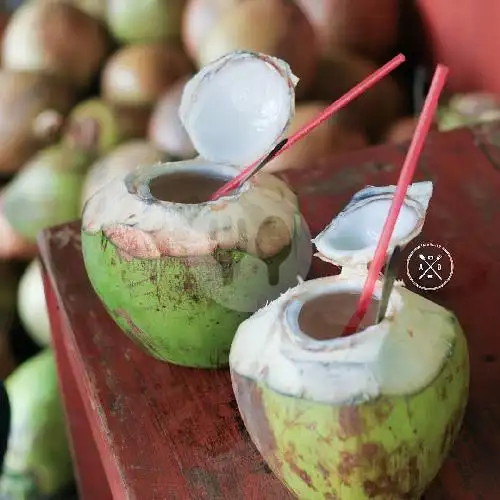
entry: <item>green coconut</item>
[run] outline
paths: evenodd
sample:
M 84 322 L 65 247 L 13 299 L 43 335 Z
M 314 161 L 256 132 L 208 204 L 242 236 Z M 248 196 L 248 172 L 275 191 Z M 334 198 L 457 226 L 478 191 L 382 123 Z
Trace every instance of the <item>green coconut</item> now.
M 17 303 L 18 311 L 22 325 L 32 339 L 40 346 L 49 346 L 51 339 L 51 332 L 43 282 L 41 265 L 38 259 L 34 259 L 28 266 L 21 278 L 19 285 L 17 296 Z
M 101 156 L 105 155 L 122 142 L 129 139 L 142 137 L 146 134 L 149 120 L 149 110 L 138 107 L 121 107 L 97 98 L 93 98 L 83 102 L 76 106 L 69 116 L 62 141 L 67 146 L 83 156 L 90 162 Z
M 456 128 L 494 121 L 500 120 L 500 100 L 498 96 L 486 93 L 470 93 L 468 94 L 457 94 L 451 97 L 447 105 L 440 108 L 437 115 L 438 128 L 442 131 L 452 130 Z
M 148 165 L 169 160 L 168 155 L 160 151 L 154 146 L 145 140 L 135 139 L 124 143 L 114 149 L 109 153 L 98 160 L 90 167 L 86 175 L 82 189 L 81 202 L 82 209 L 87 201 L 98 191 L 116 177 L 123 177 L 132 172 L 140 165 Z
M 190 161 L 143 166 L 127 176 L 115 178 L 90 198 L 85 206 L 82 223 L 82 249 L 87 272 L 94 289 L 113 318 L 126 333 L 149 353 L 159 359 L 182 365 L 209 368 L 227 364 L 231 341 L 238 325 L 255 310 L 296 283 L 297 275 L 306 276 L 310 264 L 311 248 L 309 235 L 299 212 L 297 198 L 285 183 L 269 174 L 258 175 L 243 186 L 241 190 L 211 202 L 206 200 L 216 189 L 240 172 L 240 167 L 251 163 L 272 149 L 285 131 L 294 108 L 294 79 L 287 65 L 279 60 L 259 54 L 240 52 L 222 58 L 205 68 L 186 84 L 180 108 L 181 120 L 193 143 L 204 156 Z
M 65 419 L 60 399 L 54 355 L 48 348 L 19 366 L 7 379 L 5 383 L 11 407 L 11 426 L 3 471 L 0 477 L 0 498 L 16 500 L 37 500 L 56 494 L 70 484 L 73 479 L 72 461 L 66 431 Z
M 106 20 L 109 28 L 112 33 L 120 42 L 129 44 L 136 43 L 147 43 L 161 41 L 174 38 L 180 38 L 182 15 L 186 0 L 148 0 L 144 2 L 133 0 L 108 0 Z
M 35 242 L 38 234 L 42 229 L 77 219 L 80 214 L 80 194 L 87 165 L 84 160 L 70 150 L 60 145 L 56 145 L 43 150 L 30 160 L 12 181 L 7 185 L 3 194 L 2 213 L 11 228 L 26 241 Z
M 396 282 L 385 317 L 377 324 L 375 318 L 383 283 L 377 282 L 365 323 L 357 333 L 347 337 L 341 337 L 342 330 L 354 311 L 366 278 L 366 264 L 372 257 L 395 191 L 393 187 L 378 189 L 370 188 L 358 194 L 346 210 L 314 240 L 321 259 L 343 267 L 340 275 L 308 281 L 297 286 L 256 313 L 239 327 L 230 352 L 231 377 L 240 412 L 253 441 L 272 470 L 297 497 L 306 500 L 334 499 L 351 500 L 418 500 L 438 472 L 460 429 L 468 397 L 469 363 L 466 340 L 454 313 L 404 288 L 402 282 Z M 430 182 L 411 185 L 389 246 L 405 245 L 421 231 L 432 187 Z

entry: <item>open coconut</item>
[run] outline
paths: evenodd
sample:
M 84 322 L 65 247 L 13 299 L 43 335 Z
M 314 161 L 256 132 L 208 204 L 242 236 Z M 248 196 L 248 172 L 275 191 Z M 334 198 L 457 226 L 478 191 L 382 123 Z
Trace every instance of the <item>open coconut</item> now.
M 11 424 L 3 469 L 0 476 L 0 499 L 31 499 L 52 498 L 70 485 L 73 478 L 72 458 L 67 437 L 66 422 L 59 391 L 56 366 L 53 352 L 47 348 L 18 367 L 5 381 L 5 385 L 11 409 Z
M 39 149 L 48 143 L 47 139 L 51 139 L 50 134 L 46 134 L 44 130 L 40 130 L 40 115 L 48 110 L 54 111 L 59 115 L 64 116 L 75 102 L 75 95 L 73 90 L 58 78 L 33 72 L 19 72 L 0 70 L 0 173 L 12 173 L 16 171 Z
M 182 15 L 186 0 L 149 0 L 145 2 L 134 0 L 107 0 L 107 13 L 106 20 L 111 32 L 120 42 L 128 44 L 157 42 L 172 39 L 178 39 L 180 36 Z
M 187 77 L 180 80 L 163 94 L 157 102 L 151 117 L 149 125 L 148 137 L 155 146 L 181 160 L 190 159 L 196 156 L 196 151 L 179 117 L 179 110 L 184 87 L 188 79 Z
M 287 62 L 300 80 L 296 91 L 298 96 L 303 96 L 313 82 L 317 67 L 318 57 L 317 45 L 314 30 L 306 16 L 295 3 L 287 0 L 252 0 L 241 2 L 229 9 L 214 25 L 204 40 L 197 62 L 202 66 L 232 51 L 239 50 L 254 51 L 268 54 L 282 59 Z
M 297 286 L 241 324 L 234 339 L 230 355 L 230 364 L 233 387 L 241 414 L 253 441 L 273 471 L 300 499 L 339 498 L 343 500 L 376 499 L 418 499 L 438 471 L 460 428 L 468 396 L 469 372 L 468 352 L 465 337 L 453 313 L 406 289 L 401 282 L 396 282 L 385 317 L 380 323 L 374 324 L 382 287 L 379 280 L 361 331 L 343 338 L 341 333 L 354 311 L 367 275 L 366 266 L 372 258 L 395 190 L 394 186 L 386 188 L 367 188 L 357 194 L 345 210 L 314 240 L 321 258 L 344 267 L 340 275 L 308 281 Z M 410 186 L 389 247 L 406 244 L 421 231 L 433 185 L 426 181 Z
M 41 2 L 32 0 L 25 3 L 15 11 L 6 30 L 2 47 L 2 64 L 5 69 L 17 71 L 31 71 L 52 74 L 63 78 L 79 87 L 86 87 L 92 82 L 110 49 L 110 43 L 105 28 L 99 21 L 73 5 L 60 1 Z
M 105 186 L 112 180 L 116 178 L 122 178 L 132 172 L 140 165 L 150 165 L 156 163 L 164 162 L 169 159 L 167 155 L 145 140 L 136 139 L 127 142 L 114 149 L 108 154 L 98 160 L 91 166 L 86 175 L 82 189 L 81 202 L 82 209 L 87 201 L 98 191 Z
M 48 227 L 77 219 L 80 213 L 79 206 L 81 189 L 87 164 L 70 150 L 59 145 L 55 145 L 43 150 L 33 157 L 18 174 L 5 188 L 2 197 L 1 213 L 15 233 L 25 241 L 35 243 L 39 231 Z
M 34 342 L 40 346 L 46 346 L 50 345 L 51 333 L 42 275 L 42 269 L 39 259 L 34 259 L 28 266 L 21 278 L 19 285 L 17 296 L 17 304 L 19 316 L 23 327 Z
M 102 95 L 107 101 L 124 106 L 152 106 L 160 96 L 165 91 L 181 78 L 192 73 L 193 69 L 192 65 L 183 51 L 179 46 L 172 44 L 156 43 L 126 46 L 115 53 L 108 61 L 102 75 Z
M 193 143 L 202 156 L 194 160 L 141 167 L 127 177 L 114 179 L 88 200 L 83 213 L 82 246 L 87 273 L 94 288 L 113 318 L 128 335 L 155 357 L 182 365 L 201 367 L 217 367 L 227 364 L 231 341 L 238 325 L 255 310 L 296 283 L 297 275 L 306 276 L 312 253 L 308 231 L 299 211 L 297 198 L 284 182 L 266 173 L 255 176 L 238 191 L 213 202 L 206 201 L 216 189 L 239 173 L 241 168 L 253 162 L 271 150 L 285 131 L 294 109 L 294 85 L 296 81 L 287 64 L 280 60 L 261 54 L 238 52 L 227 55 L 204 68 L 186 84 L 180 108 L 181 119 Z

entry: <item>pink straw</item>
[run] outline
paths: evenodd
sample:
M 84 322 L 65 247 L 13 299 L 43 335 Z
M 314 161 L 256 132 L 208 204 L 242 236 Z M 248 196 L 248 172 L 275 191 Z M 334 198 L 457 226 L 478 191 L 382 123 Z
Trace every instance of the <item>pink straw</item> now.
M 273 159 L 288 149 L 298 141 L 329 118 L 334 114 L 363 93 L 405 61 L 405 55 L 399 54 L 390 61 L 363 80 L 343 96 L 330 105 L 313 120 L 306 125 L 287 140 L 283 147 L 275 154 Z M 213 201 L 237 188 L 241 182 L 263 159 L 261 158 L 245 169 L 239 174 L 221 187 L 208 199 Z
M 343 332 L 342 336 L 346 336 L 356 332 L 360 323 L 365 315 L 374 290 L 375 284 L 383 266 L 391 237 L 402 205 L 406 195 L 408 187 L 414 176 L 415 170 L 438 105 L 439 98 L 445 84 L 448 72 L 448 68 L 442 65 L 438 65 L 435 72 L 428 95 L 426 99 L 400 175 L 392 203 L 379 240 L 376 249 L 373 260 L 370 265 L 368 275 L 361 294 L 356 310 Z

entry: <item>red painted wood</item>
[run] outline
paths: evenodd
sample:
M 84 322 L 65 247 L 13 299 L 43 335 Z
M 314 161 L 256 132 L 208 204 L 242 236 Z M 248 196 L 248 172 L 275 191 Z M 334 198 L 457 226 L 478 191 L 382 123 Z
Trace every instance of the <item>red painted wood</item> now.
M 500 2 L 494 0 L 417 0 L 417 4 L 421 13 L 423 24 L 430 39 L 430 49 L 435 61 L 447 64 L 450 68 L 448 83 L 451 90 L 459 92 L 481 90 L 499 93 L 500 89 L 500 71 L 496 62 L 498 51 L 498 24 L 500 17 Z
M 120 333 L 90 288 L 82 263 L 78 222 L 45 231 L 40 241 L 40 247 L 56 300 L 49 302 L 51 315 L 66 320 L 67 328 L 61 329 L 62 343 L 56 343 L 56 349 L 69 355 L 80 393 L 114 497 L 118 499 L 204 499 L 259 500 L 292 498 L 266 468 L 248 437 L 237 411 L 227 371 L 206 371 L 181 368 L 158 362 L 145 355 Z M 449 458 L 426 496 L 426 500 L 479 500 L 500 498 L 500 435 L 499 431 L 500 411 L 496 396 L 500 382 L 500 341 L 495 326 L 500 323 L 499 293 L 500 267 L 500 168 L 496 166 L 500 155 L 494 144 L 496 129 L 464 131 L 430 135 L 417 175 L 418 179 L 433 179 L 435 191 L 421 241 L 432 241 L 445 246 L 452 253 L 455 263 L 455 275 L 445 288 L 427 294 L 431 299 L 455 311 L 468 337 L 472 370 L 470 402 L 460 437 Z M 367 184 L 381 185 L 396 182 L 406 146 L 386 145 L 325 160 L 304 171 L 283 176 L 294 186 L 300 197 L 304 213 L 314 235 L 342 208 L 356 190 Z M 330 267 L 314 261 L 314 275 L 335 272 Z M 89 433 L 73 433 L 73 441 L 89 440 Z M 60 367 L 62 378 L 70 368 Z
M 66 319 L 60 311 L 56 296 L 51 281 L 44 271 L 44 285 L 47 304 L 50 315 L 50 319 L 52 338 L 52 343 L 55 353 L 59 378 L 59 385 L 63 398 L 63 402 L 68 424 L 68 430 L 73 439 L 71 440 L 73 460 L 75 464 L 75 472 L 79 490 L 82 500 L 89 499 L 107 500 L 112 498 L 108 483 L 92 433 L 82 396 L 79 392 L 68 349 L 66 347 L 65 342 L 68 337 Z

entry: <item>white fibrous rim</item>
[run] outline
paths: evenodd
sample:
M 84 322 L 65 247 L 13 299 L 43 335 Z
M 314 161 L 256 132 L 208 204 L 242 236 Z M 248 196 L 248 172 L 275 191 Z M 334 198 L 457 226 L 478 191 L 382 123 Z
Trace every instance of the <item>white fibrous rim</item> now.
M 316 256 L 323 260 L 342 267 L 366 265 L 373 259 L 376 247 L 391 205 L 396 186 L 378 187 L 368 186 L 354 195 L 347 207 L 313 240 L 318 252 Z M 411 184 L 409 187 L 388 247 L 389 255 L 396 245 L 404 246 L 418 235 L 422 230 L 433 189 L 432 181 Z
M 298 80 L 284 61 L 264 54 L 240 51 L 227 54 L 204 67 L 192 78 L 185 85 L 179 110 L 179 117 L 193 144 L 201 156 L 214 162 L 234 165 L 240 168 L 248 166 L 272 150 L 284 134 L 294 114 L 295 106 L 295 86 Z
M 315 340 L 298 331 L 292 318 L 301 311 L 293 305 L 310 297 L 330 293 L 360 293 L 366 278 L 345 277 L 341 275 L 305 282 L 290 290 L 241 324 L 233 341 L 230 356 L 230 368 L 238 374 L 264 384 L 282 394 L 330 404 L 357 404 L 373 400 L 380 396 L 410 395 L 427 387 L 440 372 L 453 349 L 459 327 L 455 317 L 451 312 L 399 286 L 394 287 L 385 320 L 351 336 L 324 341 Z M 377 282 L 376 296 L 380 294 L 381 283 Z
M 243 186 L 239 193 L 221 198 L 217 201 L 198 204 L 182 204 L 154 199 L 149 190 L 149 181 L 159 176 L 187 172 L 203 172 L 215 177 L 225 176 L 229 179 L 239 173 L 238 168 L 209 162 L 203 158 L 181 162 L 165 163 L 140 168 L 126 177 L 115 178 L 91 197 L 85 205 L 83 213 L 82 228 L 85 232 L 93 234 L 103 231 L 108 240 L 120 249 L 123 257 L 156 258 L 165 255 L 181 257 L 185 256 L 208 255 L 218 248 L 239 249 L 262 258 L 273 256 L 292 241 L 295 229 L 296 216 L 299 212 L 297 197 L 284 182 L 269 174 L 259 173 Z M 270 217 L 279 219 L 280 230 L 274 233 L 272 241 L 262 242 L 261 231 Z

